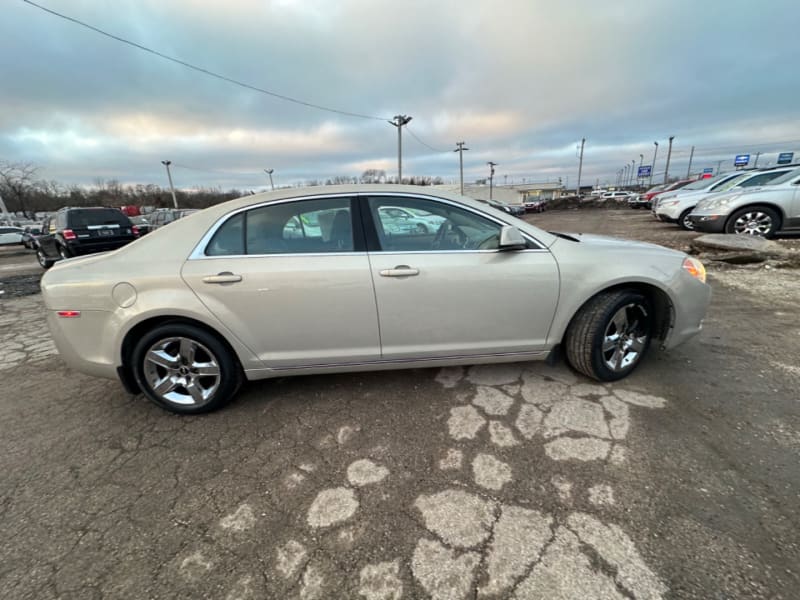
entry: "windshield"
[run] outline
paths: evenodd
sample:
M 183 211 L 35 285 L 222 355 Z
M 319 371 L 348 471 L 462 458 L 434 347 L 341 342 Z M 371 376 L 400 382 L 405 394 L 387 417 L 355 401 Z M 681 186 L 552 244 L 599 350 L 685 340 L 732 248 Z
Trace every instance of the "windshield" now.
M 744 172 L 739 175 L 728 180 L 714 187 L 713 190 L 715 192 L 721 192 L 726 191 L 730 189 L 741 182 L 748 177 L 752 175 L 752 172 Z
M 686 190 L 701 190 L 709 188 L 722 182 L 731 177 L 731 173 L 725 173 L 710 178 L 700 179 L 687 185 L 682 189 Z

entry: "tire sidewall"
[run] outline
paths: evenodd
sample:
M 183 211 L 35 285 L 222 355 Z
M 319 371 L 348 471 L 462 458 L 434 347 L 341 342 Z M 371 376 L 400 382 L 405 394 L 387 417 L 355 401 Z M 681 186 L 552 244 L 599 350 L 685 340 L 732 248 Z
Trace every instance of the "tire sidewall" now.
M 767 214 L 771 217 L 772 225 L 770 231 L 761 236 L 750 236 L 753 237 L 763 237 L 769 239 L 773 238 L 775 234 L 779 229 L 780 217 L 774 210 L 765 206 L 751 206 L 741 208 L 732 213 L 726 225 L 725 231 L 730 234 L 743 235 L 750 235 L 748 234 L 736 234 L 735 229 L 734 231 L 735 222 L 743 213 L 759 211 Z
M 601 323 L 596 332 L 592 341 L 591 361 L 593 370 L 602 381 L 614 381 L 624 378 L 637 368 L 647 353 L 651 342 L 653 330 L 653 312 L 651 304 L 645 295 L 632 291 L 621 292 L 618 299 L 608 307 L 600 317 Z M 648 317 L 647 330 L 648 334 L 644 347 L 636 361 L 631 365 L 619 372 L 611 370 L 605 363 L 603 359 L 602 348 L 605 332 L 612 318 L 620 308 L 633 303 L 643 305 Z
M 213 411 L 227 404 L 237 392 L 242 380 L 240 367 L 231 350 L 214 335 L 194 325 L 181 323 L 168 323 L 156 327 L 142 336 L 136 344 L 131 354 L 130 369 L 139 387 L 148 399 L 168 411 L 179 414 L 198 414 Z M 144 374 L 144 358 L 148 350 L 158 341 L 169 337 L 182 337 L 191 339 L 203 345 L 214 355 L 220 368 L 221 379 L 219 387 L 210 400 L 201 406 L 177 404 L 164 400 L 154 393 Z

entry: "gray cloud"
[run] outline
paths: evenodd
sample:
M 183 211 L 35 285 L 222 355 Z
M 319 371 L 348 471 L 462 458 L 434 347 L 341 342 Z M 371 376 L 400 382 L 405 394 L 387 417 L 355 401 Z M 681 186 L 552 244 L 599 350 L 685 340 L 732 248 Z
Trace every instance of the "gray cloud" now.
M 498 173 L 513 180 L 571 178 L 577 175 L 576 140 L 588 138 L 584 169 L 588 181 L 613 179 L 616 170 L 643 154 L 647 165 L 656 139 L 663 159 L 667 136 L 675 135 L 674 173 L 687 170 L 689 147 L 697 145 L 696 162 L 730 161 L 736 152 L 763 151 L 766 162 L 776 151 L 800 149 L 800 122 L 796 108 L 800 85 L 792 73 L 800 52 L 794 40 L 793 0 L 777 0 L 758 7 L 742 1 L 617 2 L 508 0 L 491 4 L 480 0 L 408 1 L 245 0 L 225 3 L 209 0 L 140 1 L 40 0 L 49 7 L 165 53 L 249 83 L 306 101 L 385 118 L 400 112 L 413 115 L 411 130 L 430 145 L 448 152 L 435 153 L 405 135 L 404 173 L 456 177 L 455 141 L 466 140 L 465 169 L 469 178 L 486 176 L 486 160 L 499 162 Z M 176 167 L 177 185 L 264 186 L 263 167 L 275 168 L 281 183 L 355 173 L 369 166 L 396 169 L 396 131 L 386 123 L 345 117 L 294 105 L 214 79 L 82 29 L 19 1 L 7 3 L 0 31 L 0 67 L 5 85 L 0 100 L 0 159 L 34 161 L 48 178 L 88 184 L 99 176 L 129 182 L 162 182 L 161 158 L 193 169 Z

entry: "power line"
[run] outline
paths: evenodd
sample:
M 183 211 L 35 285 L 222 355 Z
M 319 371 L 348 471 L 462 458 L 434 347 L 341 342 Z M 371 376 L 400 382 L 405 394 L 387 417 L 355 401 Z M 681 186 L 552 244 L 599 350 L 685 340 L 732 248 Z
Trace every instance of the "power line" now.
M 406 125 L 406 131 L 419 143 L 429 149 L 435 152 L 441 153 L 450 152 L 450 150 L 444 150 L 433 147 L 428 144 L 422 140 Z
M 247 89 L 268 95 L 285 101 L 312 108 L 351 117 L 381 121 L 388 120 L 387 118 L 341 110 L 301 100 L 258 87 L 226 76 L 195 65 L 110 33 L 84 22 L 40 5 L 30 0 L 22 0 L 23 2 L 48 13 L 88 29 L 104 36 L 128 45 L 198 72 Z

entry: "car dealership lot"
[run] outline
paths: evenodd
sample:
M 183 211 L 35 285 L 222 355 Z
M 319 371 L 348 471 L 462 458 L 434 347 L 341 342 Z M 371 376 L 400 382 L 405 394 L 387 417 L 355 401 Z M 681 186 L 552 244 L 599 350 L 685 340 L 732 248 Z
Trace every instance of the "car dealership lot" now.
M 559 587 L 567 597 L 792 597 L 799 583 L 800 407 L 798 403 L 800 340 L 798 271 L 710 268 L 714 297 L 702 335 L 669 353 L 652 352 L 638 371 L 622 382 L 601 386 L 560 365 L 524 364 L 291 378 L 250 383 L 228 409 L 201 417 L 177 417 L 123 391 L 120 384 L 70 373 L 55 354 L 43 320 L 40 295 L 0 298 L 0 463 L 2 470 L 0 585 L 5 597 L 367 598 L 554 597 Z M 546 229 L 620 235 L 686 249 L 693 234 L 656 222 L 642 210 L 577 210 L 530 215 L 528 219 Z M 0 255 L 0 266 L 25 264 L 27 257 Z

